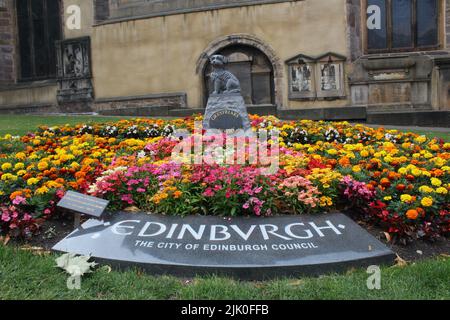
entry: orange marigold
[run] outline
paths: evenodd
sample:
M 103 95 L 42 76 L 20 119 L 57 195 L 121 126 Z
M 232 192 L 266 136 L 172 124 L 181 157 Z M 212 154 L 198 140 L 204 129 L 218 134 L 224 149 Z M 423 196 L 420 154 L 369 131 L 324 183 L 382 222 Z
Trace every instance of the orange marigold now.
M 418 218 L 419 214 L 417 210 L 411 209 L 412 210 L 408 210 L 406 214 L 407 218 L 412 220 L 416 220 Z

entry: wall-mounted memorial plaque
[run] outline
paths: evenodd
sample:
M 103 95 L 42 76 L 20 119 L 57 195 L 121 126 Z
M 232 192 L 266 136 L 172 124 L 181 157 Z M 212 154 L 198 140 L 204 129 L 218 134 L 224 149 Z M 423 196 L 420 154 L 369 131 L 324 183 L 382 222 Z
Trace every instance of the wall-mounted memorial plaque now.
M 105 262 L 122 266 L 137 266 L 154 273 L 184 276 L 193 276 L 197 274 L 221 274 L 233 276 L 243 279 L 261 279 L 282 276 L 293 276 L 307 274 L 320 274 L 342 270 L 351 267 L 393 262 L 395 256 L 389 249 L 345 215 L 341 214 L 327 214 L 315 216 L 284 216 L 269 218 L 241 218 L 225 219 L 218 217 L 192 216 L 184 218 L 144 214 L 117 213 L 103 221 L 90 220 L 59 243 L 52 249 L 59 251 L 91 256 L 98 262 Z
M 94 217 L 99 218 L 103 214 L 109 203 L 109 201 L 71 191 L 68 191 L 64 197 L 60 201 L 57 206 L 74 212 L 80 214 L 85 214 Z

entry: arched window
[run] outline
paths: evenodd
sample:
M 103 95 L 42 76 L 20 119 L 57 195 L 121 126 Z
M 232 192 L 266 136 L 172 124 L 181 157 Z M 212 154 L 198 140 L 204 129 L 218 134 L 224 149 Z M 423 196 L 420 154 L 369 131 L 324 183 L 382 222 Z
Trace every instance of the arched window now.
M 61 36 L 60 7 L 59 0 L 16 0 L 20 63 L 20 80 L 34 80 L 54 78 L 56 75 L 56 50 L 55 41 L 60 40 Z
M 247 105 L 274 105 L 274 83 L 273 68 L 270 61 L 264 53 L 254 47 L 243 45 L 232 45 L 223 49 L 216 53 L 228 57 L 229 63 L 226 68 L 240 79 L 242 94 Z M 205 88 L 205 105 L 210 94 L 213 90 L 212 84 L 208 75 L 212 72 L 209 62 L 206 66 L 204 74 Z
M 366 0 L 366 8 L 380 8 L 375 11 L 369 10 L 368 17 L 373 16 L 378 20 L 377 26 L 373 25 L 368 27 L 367 36 L 367 49 L 368 53 L 402 51 L 430 50 L 439 48 L 439 28 L 440 0 Z

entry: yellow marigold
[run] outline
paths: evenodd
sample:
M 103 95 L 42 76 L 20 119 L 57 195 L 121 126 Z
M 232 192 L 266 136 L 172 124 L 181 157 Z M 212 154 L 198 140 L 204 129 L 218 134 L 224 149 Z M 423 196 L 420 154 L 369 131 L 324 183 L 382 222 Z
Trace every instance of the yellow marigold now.
M 27 180 L 27 185 L 30 186 L 37 184 L 39 181 L 39 179 L 35 178 L 31 178 Z
M 72 162 L 70 166 L 71 168 L 76 170 L 80 168 L 81 166 L 80 164 L 76 162 Z
M 419 135 L 416 139 L 415 137 L 415 141 L 420 144 L 425 142 L 427 141 L 427 137 L 424 135 L 420 136 Z
M 334 155 L 338 154 L 338 151 L 334 149 L 331 149 L 327 150 L 327 153 L 330 155 Z
M 46 183 L 46 185 L 47 187 L 53 189 L 51 188 L 58 189 L 56 188 L 61 188 L 62 186 L 61 184 L 55 181 L 50 181 Z
M 20 163 L 16 163 L 14 167 L 14 168 L 16 171 L 24 169 L 25 166 L 24 163 L 18 162 Z
M 37 189 L 35 192 L 37 195 L 41 195 L 45 194 L 49 192 L 49 190 L 46 186 L 42 186 L 42 187 Z
M 434 144 L 433 143 L 430 147 L 431 150 L 435 151 L 439 151 L 440 147 L 439 145 Z
M 440 179 L 436 178 L 431 178 L 431 183 L 433 186 L 440 187 L 442 185 L 442 181 Z
M 18 179 L 18 177 L 9 173 L 5 174 L 3 174 L 1 178 L 1 180 L 6 181 L 17 181 Z
M 448 190 L 447 189 L 443 187 L 440 187 L 436 189 L 436 193 L 444 195 L 448 194 Z
M 19 170 L 16 174 L 19 176 L 23 176 L 28 172 L 25 170 Z
M 15 158 L 22 161 L 26 159 L 26 154 L 22 152 L 18 152 L 20 153 L 17 153 L 15 157 L 17 157 Z
M 352 171 L 356 173 L 362 172 L 361 171 L 361 167 L 357 165 L 355 165 L 354 167 L 353 165 Z
M 44 171 L 44 170 L 48 169 L 48 163 L 46 161 L 42 161 L 38 163 L 38 168 L 40 171 Z
M 363 150 L 362 152 L 361 150 L 360 156 L 365 158 L 369 156 L 370 155 L 369 151 L 365 150 Z
M 12 169 L 12 164 L 10 163 L 3 163 L 1 166 L 2 171 L 7 171 L 11 169 Z
M 402 202 L 407 203 L 413 202 L 412 201 L 412 196 L 408 194 L 404 194 L 400 196 L 402 197 L 400 198 Z
M 408 172 L 407 168 L 402 167 L 402 168 L 399 169 L 398 172 L 399 173 L 403 175 L 406 175 Z
M 420 192 L 425 193 L 433 193 L 434 191 L 434 189 L 428 186 L 424 186 L 426 185 L 422 186 L 419 189 Z
M 431 207 L 433 204 L 433 199 L 429 197 L 426 197 L 421 200 L 421 202 L 422 206 L 427 207 Z
M 327 207 L 327 206 L 329 207 L 333 205 L 333 202 L 331 198 L 326 196 L 324 196 L 320 198 L 320 206 L 323 207 Z
M 383 200 L 387 201 L 391 201 L 392 200 L 392 196 L 387 196 L 383 198 L 385 199 Z
M 418 176 L 422 175 L 422 171 L 419 169 L 415 168 L 411 170 L 411 172 L 414 176 L 418 177 Z

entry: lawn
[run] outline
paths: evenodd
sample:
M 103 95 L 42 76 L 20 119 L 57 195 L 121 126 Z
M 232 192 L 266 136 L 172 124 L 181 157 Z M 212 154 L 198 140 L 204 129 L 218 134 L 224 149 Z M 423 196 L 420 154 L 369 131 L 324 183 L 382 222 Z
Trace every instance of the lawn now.
M 342 275 L 331 275 L 318 278 L 286 279 L 262 282 L 241 282 L 225 278 L 213 277 L 197 278 L 192 280 L 180 279 L 172 277 L 153 277 L 134 270 L 124 272 L 112 271 L 104 266 L 99 268 L 93 273 L 84 277 L 81 284 L 81 290 L 68 290 L 66 286 L 67 277 L 64 272 L 55 268 L 55 255 L 38 256 L 26 251 L 0 245 L 0 299 L 147 299 L 174 299 L 189 300 L 193 299 L 232 300 L 250 299 L 263 300 L 292 299 L 296 300 L 319 299 L 450 299 L 450 259 L 442 257 L 402 267 L 398 266 L 383 268 L 381 276 L 381 290 L 368 290 L 366 284 L 368 275 L 364 270 L 352 271 Z
M 70 124 L 70 125 L 82 123 L 86 124 L 90 123 L 111 121 L 115 121 L 126 118 L 131 118 L 129 117 L 115 117 L 93 116 L 44 116 L 0 115 L 0 135 L 10 134 L 17 135 L 23 135 L 34 130 L 41 125 L 53 126 L 60 125 Z M 413 132 L 431 137 L 436 137 L 444 139 L 446 141 L 450 141 L 450 132 L 415 130 L 414 130 Z
M 81 123 L 86 124 L 96 122 L 117 121 L 124 117 L 119 118 L 117 117 L 91 116 L 44 116 L 12 115 L 0 115 L 0 135 L 10 134 L 15 135 L 23 135 L 31 131 L 32 132 L 42 125 L 53 126 L 69 124 L 72 125 Z

